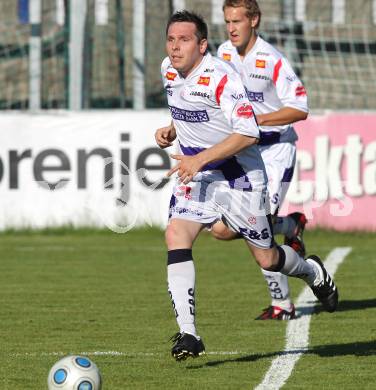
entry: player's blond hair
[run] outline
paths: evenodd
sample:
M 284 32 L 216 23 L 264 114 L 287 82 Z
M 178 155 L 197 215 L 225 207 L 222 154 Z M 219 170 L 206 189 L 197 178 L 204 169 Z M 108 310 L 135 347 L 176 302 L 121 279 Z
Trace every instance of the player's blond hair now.
M 259 27 L 261 19 L 261 11 L 259 6 L 256 0 L 225 0 L 222 7 L 223 11 L 224 11 L 226 7 L 244 7 L 246 10 L 246 14 L 249 19 L 251 19 L 256 16 L 258 16 L 258 22 L 256 26 L 255 25 L 256 30 Z

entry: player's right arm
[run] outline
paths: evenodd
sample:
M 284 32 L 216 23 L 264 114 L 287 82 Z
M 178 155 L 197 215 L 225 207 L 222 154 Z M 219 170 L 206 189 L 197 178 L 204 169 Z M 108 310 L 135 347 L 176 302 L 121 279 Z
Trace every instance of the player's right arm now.
M 156 142 L 160 148 L 164 149 L 170 146 L 172 146 L 173 141 L 176 139 L 176 131 L 172 121 L 171 124 L 168 126 L 157 129 L 155 133 L 155 138 Z
M 175 140 L 177 136 L 175 128 L 172 120 L 170 125 L 157 129 L 155 133 L 155 139 L 158 146 L 163 149 L 172 146 L 173 141 Z M 171 87 L 169 84 L 170 81 L 169 76 L 177 76 L 176 70 L 171 70 L 171 64 L 168 56 L 162 61 L 161 68 L 161 74 L 164 88 Z M 174 77 L 171 79 L 174 80 Z
M 272 112 L 263 114 L 258 114 L 257 117 L 258 124 L 261 126 L 278 126 L 290 124 L 306 119 L 309 113 L 290 107 L 283 107 L 277 111 Z

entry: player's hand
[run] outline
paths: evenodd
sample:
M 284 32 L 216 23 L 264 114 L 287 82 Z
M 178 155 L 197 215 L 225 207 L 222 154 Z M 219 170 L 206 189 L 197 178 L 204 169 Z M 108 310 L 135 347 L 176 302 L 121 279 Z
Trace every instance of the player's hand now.
M 160 148 L 164 149 L 170 146 L 172 146 L 172 142 L 176 139 L 176 132 L 174 127 L 171 123 L 171 125 L 157 129 L 155 133 L 155 138 L 156 142 Z
M 188 184 L 193 178 L 201 169 L 204 165 L 201 159 L 199 154 L 198 154 L 194 156 L 176 155 L 171 155 L 171 159 L 172 158 L 178 161 L 178 164 L 170 170 L 167 174 L 168 178 L 169 177 L 178 171 L 179 181 L 184 184 Z

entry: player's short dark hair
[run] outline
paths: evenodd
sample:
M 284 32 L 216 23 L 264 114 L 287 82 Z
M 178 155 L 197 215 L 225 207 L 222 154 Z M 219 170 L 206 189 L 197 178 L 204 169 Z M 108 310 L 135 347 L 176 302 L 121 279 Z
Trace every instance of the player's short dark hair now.
M 184 10 L 183 11 L 179 11 L 173 14 L 169 19 L 167 23 L 166 32 L 166 36 L 167 36 L 170 25 L 177 22 L 188 22 L 192 23 L 196 26 L 196 30 L 195 35 L 200 43 L 203 39 L 208 40 L 208 29 L 207 25 L 202 16 L 190 11 Z
M 261 19 L 261 11 L 259 6 L 256 0 L 225 0 L 222 7 L 223 11 L 224 11 L 226 7 L 243 7 L 245 8 L 247 12 L 246 14 L 249 19 L 254 18 L 252 17 L 258 16 L 259 19 L 257 25 L 255 26 L 256 30 L 259 27 Z

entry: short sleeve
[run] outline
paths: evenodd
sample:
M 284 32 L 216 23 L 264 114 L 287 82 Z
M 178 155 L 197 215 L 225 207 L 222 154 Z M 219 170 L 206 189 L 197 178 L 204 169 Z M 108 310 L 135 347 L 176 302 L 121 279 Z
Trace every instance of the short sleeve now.
M 215 93 L 217 102 L 225 116 L 234 133 L 238 133 L 244 135 L 259 138 L 259 131 L 254 112 L 240 77 L 235 71 L 224 75 L 218 84 Z
M 286 58 L 280 58 L 276 64 L 274 68 L 273 77 L 273 82 L 275 85 L 277 92 L 277 94 L 283 105 L 297 109 L 304 112 L 308 112 L 308 102 L 306 90 L 303 84 L 294 71 L 289 63 Z

